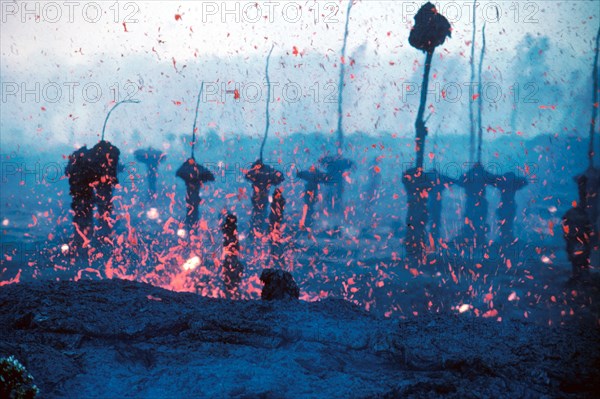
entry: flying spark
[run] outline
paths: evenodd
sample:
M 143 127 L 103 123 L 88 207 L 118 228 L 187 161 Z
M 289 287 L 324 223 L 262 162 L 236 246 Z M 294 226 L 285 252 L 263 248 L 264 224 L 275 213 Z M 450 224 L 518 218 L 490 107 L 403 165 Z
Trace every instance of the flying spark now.
M 543 255 L 541 258 L 541 261 L 546 264 L 552 264 L 552 260 L 547 256 Z
M 470 305 L 468 304 L 462 304 L 458 309 L 459 313 L 463 313 L 468 311 L 469 309 L 470 311 Z
M 146 214 L 149 220 L 154 220 L 158 219 L 159 215 L 158 210 L 155 208 L 153 207 L 149 209 Z
M 201 263 L 200 258 L 197 256 L 193 256 L 185 262 L 182 266 L 183 269 L 186 270 L 193 270 L 197 268 Z

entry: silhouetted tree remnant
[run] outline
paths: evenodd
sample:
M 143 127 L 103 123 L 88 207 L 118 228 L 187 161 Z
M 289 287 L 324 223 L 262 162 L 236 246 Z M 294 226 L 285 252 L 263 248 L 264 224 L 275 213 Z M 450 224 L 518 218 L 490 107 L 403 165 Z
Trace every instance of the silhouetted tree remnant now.
M 479 245 L 486 245 L 486 235 L 489 230 L 489 226 L 487 223 L 487 218 L 489 206 L 486 196 L 486 191 L 487 185 L 492 184 L 499 179 L 498 177 L 486 171 L 480 163 L 476 163 L 470 170 L 457 180 L 456 184 L 460 186 L 465 190 L 466 200 L 463 217 L 464 223 L 462 231 L 461 238 L 470 244 Z
M 270 125 L 270 116 L 269 107 L 271 99 L 271 85 L 269 75 L 269 69 L 270 57 L 275 46 L 272 46 L 266 60 L 265 75 L 267 83 L 267 94 L 265 116 L 265 129 L 262 143 L 260 148 L 259 159 L 261 162 L 263 159 L 263 155 L 264 149 L 268 136 L 269 129 Z
M 303 196 L 304 204 L 303 215 L 300 225 L 300 229 L 311 229 L 313 221 L 314 207 L 318 199 L 318 193 L 320 186 L 328 181 L 328 175 L 318 169 L 314 165 L 305 171 L 297 171 L 297 177 L 306 181 Z
M 438 170 L 434 170 L 430 173 L 431 183 L 431 189 L 428 194 L 429 215 L 431 216 L 430 227 L 430 232 L 431 236 L 436 244 L 441 238 L 441 218 L 443 207 L 442 199 L 444 190 L 451 185 L 456 183 L 456 180 L 441 174 Z
M 73 212 L 74 238 L 72 252 L 85 260 L 89 259 L 87 247 L 93 237 L 93 219 L 94 193 L 92 185 L 94 184 L 95 175 L 90 152 L 85 145 L 71 154 L 65 170 L 65 175 L 69 178 L 70 194 L 72 198 L 71 208 Z
M 475 82 L 475 59 L 476 27 L 476 7 L 477 5 L 476 0 L 474 0 L 472 12 L 473 24 L 473 28 L 471 45 L 470 66 L 471 78 L 471 82 Z M 473 105 L 474 105 L 472 99 L 469 99 L 469 112 L 470 126 L 469 149 L 469 162 L 474 162 L 475 146 L 475 121 Z
M 579 198 L 579 202 L 566 212 L 562 219 L 563 235 L 566 242 L 566 248 L 569 260 L 572 264 L 572 279 L 579 279 L 587 277 L 589 271 L 591 251 L 591 244 L 592 224 L 586 211 L 586 191 L 587 179 L 585 175 L 581 175 L 577 179 Z
M 489 208 L 486 196 L 486 189 L 488 185 L 495 184 L 501 178 L 486 171 L 482 164 L 482 154 L 483 132 L 482 120 L 483 98 L 481 94 L 482 86 L 482 74 L 483 64 L 486 48 L 486 40 L 485 31 L 486 25 L 484 22 L 482 30 L 482 45 L 478 68 L 478 95 L 477 100 L 478 104 L 477 131 L 477 161 L 474 165 L 457 183 L 462 186 L 465 191 L 466 196 L 466 200 L 464 216 L 464 225 L 462 231 L 462 237 L 467 243 L 473 247 L 480 246 L 487 247 L 486 235 L 489 230 L 489 225 L 487 224 L 488 208 Z M 510 204 L 503 211 L 510 211 Z M 510 202 L 510 196 L 506 198 Z M 512 200 L 514 205 L 514 194 Z
M 499 177 L 492 183 L 501 193 L 500 203 L 496 212 L 497 220 L 499 231 L 500 240 L 502 244 L 509 244 L 515 240 L 514 229 L 514 224 L 517 209 L 516 202 L 516 192 L 525 187 L 528 183 L 526 178 L 519 176 L 512 172 L 509 172 Z
M 586 179 L 586 210 L 593 226 L 592 244 L 595 246 L 598 245 L 599 237 L 599 233 L 600 226 L 598 225 L 600 216 L 600 170 L 593 166 L 587 168 L 583 175 Z
M 267 217 L 266 216 L 268 200 L 271 186 L 276 186 L 280 184 L 284 181 L 284 177 L 282 173 L 274 168 L 263 163 L 263 154 L 268 135 L 270 123 L 269 109 L 271 89 L 270 85 L 269 70 L 270 57 L 272 53 L 274 46 L 272 46 L 267 57 L 265 72 L 267 83 L 267 96 L 265 118 L 266 118 L 264 134 L 260 149 L 259 157 L 245 174 L 245 178 L 252 183 L 252 193 L 251 197 L 252 207 L 252 212 L 249 238 L 254 239 L 265 235 Z
M 423 160 L 425 141 L 427 134 L 427 129 L 425 124 L 424 115 L 427 99 L 428 85 L 432 59 L 435 48 L 443 43 L 447 37 L 451 37 L 451 26 L 445 17 L 438 13 L 434 5 L 429 2 L 420 8 L 415 17 L 415 24 L 410 33 L 409 38 L 410 45 L 426 53 L 426 56 L 419 108 L 415 124 L 416 134 L 415 140 L 416 162 L 416 167 L 406 171 L 403 176 L 403 180 L 407 193 L 408 208 L 406 220 L 406 231 L 405 244 L 409 261 L 418 265 L 425 263 L 425 228 L 428 222 L 427 207 L 428 192 L 431 188 L 430 183 L 423 173 Z
M 483 100 L 482 91 L 482 77 L 483 61 L 485 53 L 486 47 L 486 40 L 485 31 L 486 25 L 484 22 L 482 30 L 482 46 L 481 50 L 479 63 L 478 68 L 478 94 L 477 98 L 478 106 L 478 118 L 477 123 L 478 137 L 477 158 L 477 162 L 481 164 L 482 154 L 482 145 L 483 137 L 482 116 Z
M 157 188 L 156 184 L 158 175 L 158 165 L 166 158 L 166 154 L 156 149 L 149 147 L 146 149 L 139 149 L 134 152 L 134 156 L 137 161 L 146 165 L 147 172 L 146 176 L 148 185 L 148 194 L 151 199 L 155 199 L 157 194 Z
M 201 200 L 200 195 L 200 191 L 204 183 L 215 180 L 213 173 L 203 166 L 198 164 L 193 157 L 185 161 L 176 172 L 176 176 L 180 178 L 185 182 L 186 188 L 186 209 L 187 209 L 185 221 L 186 226 L 190 231 L 199 219 L 199 208 Z
M 416 152 L 416 165 L 419 169 L 423 167 L 423 156 L 425 141 L 427 130 L 423 119 L 427 98 L 427 91 L 432 58 L 435 48 L 443 43 L 447 37 L 451 37 L 451 26 L 445 17 L 438 13 L 435 6 L 429 2 L 420 8 L 415 17 L 415 24 L 409 35 L 409 41 L 410 45 L 422 51 L 426 52 L 423 81 L 421 89 L 421 98 L 415 126 L 416 130 L 416 140 L 415 144 Z
M 328 178 L 326 183 L 331 186 L 330 196 L 327 200 L 328 206 L 331 207 L 332 214 L 336 216 L 336 222 L 339 222 L 344 209 L 343 208 L 343 201 L 345 173 L 352 168 L 354 164 L 351 160 L 344 158 L 339 154 L 335 156 L 325 156 L 320 160 L 320 164 L 325 168 Z
M 260 279 L 264 284 L 261 294 L 261 300 L 294 300 L 299 298 L 299 289 L 291 274 L 289 272 L 279 269 L 264 269 L 261 274 Z
M 345 31 L 344 29 L 343 44 L 341 54 L 340 71 L 338 89 L 338 104 L 337 135 L 337 144 L 339 152 L 341 153 L 341 149 L 343 145 L 344 138 L 343 127 L 343 95 L 346 60 L 346 48 L 349 31 L 349 19 L 354 0 L 349 0 L 346 14 Z
M 376 227 L 375 220 L 375 213 L 373 207 L 380 197 L 381 177 L 381 171 L 379 165 L 380 157 L 374 157 L 370 166 L 366 191 L 361 195 L 361 199 L 365 205 L 364 209 L 365 215 L 370 223 L 361 229 L 361 234 L 370 234 L 370 231 Z
M 600 239 L 600 170 L 594 166 L 594 140 L 597 123 L 598 103 L 599 103 L 598 96 L 599 87 L 598 82 L 599 77 L 598 58 L 600 43 L 600 27 L 596 36 L 595 49 L 595 55 L 593 67 L 593 86 L 592 105 L 591 109 L 592 113 L 589 134 L 589 146 L 588 153 L 589 165 L 584 174 L 587 180 L 585 193 L 586 201 L 586 210 L 592 224 L 592 232 L 591 243 L 593 247 L 597 249 Z
M 592 105 L 591 109 L 592 111 L 590 128 L 589 135 L 589 148 L 588 152 L 589 164 L 589 168 L 593 168 L 594 152 L 594 137 L 595 133 L 598 109 L 598 96 L 599 86 L 598 84 L 599 76 L 598 59 L 600 43 L 600 27 L 599 27 L 596 38 L 595 47 L 595 54 L 593 68 L 593 74 L 592 79 L 593 83 L 592 92 Z
M 286 202 L 281 189 L 277 188 L 274 192 L 271 204 L 269 218 L 269 231 L 271 254 L 272 259 L 275 265 L 279 267 L 283 264 L 283 247 L 284 249 L 283 240 L 283 217 L 285 204 Z
M 222 269 L 224 286 L 226 294 L 229 298 L 235 299 L 239 298 L 239 284 L 241 280 L 244 269 L 243 265 L 239 259 L 240 248 L 238 236 L 237 223 L 237 218 L 234 214 L 228 213 L 222 226 L 223 240 L 223 250 L 224 256 Z
M 200 191 L 204 183 L 215 180 L 213 173 L 205 167 L 197 163 L 194 155 L 196 139 L 196 125 L 198 116 L 200 100 L 203 90 L 204 83 L 202 81 L 197 98 L 195 117 L 192 131 L 191 152 L 190 157 L 184 162 L 176 172 L 176 176 L 180 178 L 185 182 L 186 188 L 186 213 L 185 224 L 189 231 L 199 220 Z
M 345 70 L 347 61 L 346 58 L 346 52 L 347 40 L 349 32 L 349 22 L 350 14 L 353 4 L 353 0 L 349 0 L 347 9 L 343 40 L 343 45 L 341 51 L 338 94 L 337 125 L 336 131 L 337 135 L 336 146 L 337 144 L 337 153 L 333 156 L 326 156 L 320 159 L 320 164 L 325 168 L 327 176 L 327 184 L 330 186 L 327 191 L 327 196 L 325 202 L 335 220 L 334 224 L 338 225 L 341 221 L 343 212 L 344 173 L 352 167 L 353 163 L 342 156 L 344 139 L 343 122 L 343 101 Z
M 95 146 L 90 149 L 91 161 L 93 165 L 95 177 L 93 185 L 95 187 L 96 195 L 95 199 L 100 217 L 97 234 L 98 242 L 101 247 L 110 245 L 111 241 L 110 237 L 114 223 L 112 218 L 113 206 L 113 189 L 118 183 L 118 178 L 120 150 L 110 142 L 104 139 L 107 124 L 111 114 L 120 105 L 126 103 L 139 103 L 139 100 L 125 100 L 116 103 L 107 114 L 102 130 L 101 139 Z
M 260 159 L 254 162 L 250 170 L 245 174 L 245 178 L 252 183 L 252 194 L 251 198 L 252 206 L 251 227 L 250 236 L 254 238 L 265 234 L 265 226 L 267 218 L 266 214 L 268 202 L 268 197 L 272 186 L 276 186 L 282 183 L 284 179 L 283 173 L 265 164 Z
M 100 248 L 110 245 L 111 241 L 110 237 L 114 223 L 112 218 L 113 208 L 113 189 L 118 183 L 119 160 L 120 152 L 118 148 L 104 139 L 107 123 L 112 112 L 122 103 L 138 103 L 138 100 L 127 100 L 116 103 L 106 116 L 102 130 L 101 139 L 95 146 L 88 150 L 85 146 L 74 152 L 69 158 L 69 162 L 64 173 L 69 177 L 70 192 L 73 197 L 72 208 L 74 212 L 74 223 L 76 231 L 74 242 L 75 248 L 74 253 L 87 258 L 88 254 L 85 248 L 95 235 Z M 94 232 L 93 213 L 94 203 L 96 203 L 99 216 L 98 231 Z
M 427 200 L 431 187 L 431 183 L 427 176 L 423 173 L 422 168 L 413 167 L 407 170 L 403 175 L 402 180 L 407 192 L 407 202 L 406 231 L 404 241 L 407 253 L 407 258 L 412 267 L 416 267 L 426 263 L 426 226 L 428 221 L 427 214 Z
M 119 162 L 120 150 L 107 141 L 102 140 L 91 149 L 91 157 L 95 172 L 95 180 L 94 184 L 96 191 L 96 197 L 97 209 L 100 216 L 98 228 L 98 237 L 100 245 L 105 245 L 110 243 L 110 236 L 114 222 L 112 218 L 113 208 L 113 189 L 118 184 L 117 171 Z

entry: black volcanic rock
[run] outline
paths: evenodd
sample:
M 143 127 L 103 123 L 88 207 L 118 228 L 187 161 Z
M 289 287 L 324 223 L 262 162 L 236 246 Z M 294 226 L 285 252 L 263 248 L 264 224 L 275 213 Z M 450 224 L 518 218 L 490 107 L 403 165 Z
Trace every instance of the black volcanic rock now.
M 317 302 L 291 301 L 231 301 L 169 291 L 138 282 L 119 280 L 81 281 L 23 283 L 0 286 L 0 357 L 15 356 L 32 375 L 42 398 L 189 398 L 194 397 L 273 398 L 345 398 L 450 397 L 454 398 L 591 397 L 598 389 L 600 339 L 596 322 L 565 318 L 564 326 L 540 326 L 526 320 L 492 320 L 447 312 L 398 320 L 376 318 L 348 301 L 328 299 Z
M 299 289 L 291 274 L 280 269 L 264 269 L 261 274 L 260 279 L 264 284 L 261 294 L 261 298 L 264 300 L 274 300 L 297 299 L 299 298 Z

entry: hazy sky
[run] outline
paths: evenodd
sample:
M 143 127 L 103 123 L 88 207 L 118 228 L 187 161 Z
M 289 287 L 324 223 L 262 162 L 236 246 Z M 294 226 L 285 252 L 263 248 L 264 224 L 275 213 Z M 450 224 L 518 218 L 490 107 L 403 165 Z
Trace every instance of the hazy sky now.
M 134 130 L 152 133 L 148 140 L 159 143 L 167 132 L 190 133 L 199 83 L 204 79 L 208 94 L 203 98 L 199 122 L 200 129 L 214 128 L 222 134 L 241 132 L 260 135 L 263 129 L 266 92 L 264 85 L 264 62 L 271 45 L 275 45 L 271 65 L 274 97 L 271 110 L 274 131 L 284 133 L 299 131 L 332 131 L 336 124 L 336 91 L 347 1 L 248 2 L 220 1 L 166 1 L 156 2 L 122 1 L 25 2 L 2 1 L 1 49 L 2 98 L 1 130 L 22 129 L 24 136 L 2 134 L 2 143 L 60 141 L 92 142 L 101 129 L 104 117 L 116 97 L 141 99 L 141 104 L 121 106 L 111 119 L 108 127 L 126 134 Z M 594 1 L 477 2 L 477 58 L 480 50 L 482 24 L 486 22 L 487 53 L 484 62 L 484 79 L 491 87 L 484 109 L 484 125 L 509 132 L 515 96 L 510 87 L 528 73 L 518 61 L 528 51 L 519 45 L 527 34 L 537 39 L 547 36 L 549 45 L 533 73 L 537 74 L 535 94 L 522 88 L 516 99 L 521 113 L 518 129 L 527 135 L 568 130 L 588 131 L 577 118 L 589 118 L 589 104 L 574 108 L 575 97 L 584 102 L 591 99 L 591 67 L 595 37 L 600 21 L 598 4 Z M 345 131 L 392 132 L 411 134 L 418 101 L 413 83 L 420 83 L 424 55 L 408 45 L 408 34 L 420 2 L 378 1 L 356 1 L 351 13 L 347 55 L 355 59 L 346 71 L 345 108 Z M 441 133 L 467 133 L 472 25 L 472 2 L 434 2 L 453 25 L 452 37 L 436 50 L 432 72 L 429 127 Z M 538 101 L 534 104 L 520 104 L 529 93 Z M 233 91 L 237 87 L 241 98 L 235 101 Z

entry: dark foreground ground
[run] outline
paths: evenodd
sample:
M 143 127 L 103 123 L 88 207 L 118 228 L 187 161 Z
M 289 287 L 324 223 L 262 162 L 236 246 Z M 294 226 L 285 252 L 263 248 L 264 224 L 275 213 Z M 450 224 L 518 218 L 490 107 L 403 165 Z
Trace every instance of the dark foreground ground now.
M 376 318 L 348 302 L 330 299 L 319 302 L 269 303 L 258 301 L 230 301 L 168 291 L 141 283 L 120 280 L 82 281 L 76 282 L 37 282 L 8 285 L 0 288 L 0 356 L 15 355 L 32 374 L 44 398 L 230 398 L 388 398 L 405 397 L 508 398 L 597 397 L 600 392 L 600 332 L 595 318 L 575 318 L 565 326 L 543 327 L 524 320 L 493 320 L 474 317 L 470 314 L 451 314 L 427 315 L 403 321 Z

